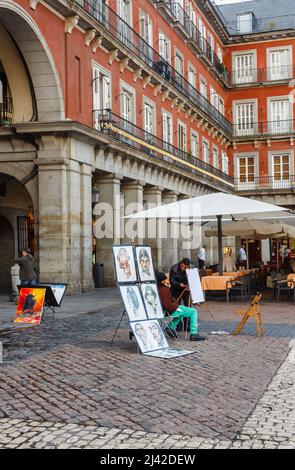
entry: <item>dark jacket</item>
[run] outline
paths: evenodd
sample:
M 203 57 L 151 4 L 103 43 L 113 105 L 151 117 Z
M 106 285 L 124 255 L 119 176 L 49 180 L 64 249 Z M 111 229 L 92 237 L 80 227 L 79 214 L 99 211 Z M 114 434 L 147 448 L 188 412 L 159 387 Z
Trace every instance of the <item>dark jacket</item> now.
M 179 263 L 172 266 L 170 272 L 169 276 L 170 288 L 172 296 L 176 297 L 177 298 L 182 293 L 183 289 L 180 284 L 188 285 L 188 282 L 186 272 L 181 272 L 179 268 Z
M 34 259 L 29 253 L 28 255 L 20 258 L 16 258 L 13 262 L 19 264 L 20 268 L 20 280 L 25 281 L 33 280 L 36 279 L 36 275 L 34 263 Z
M 162 284 L 158 284 L 158 290 L 161 302 L 164 308 L 170 315 L 175 312 L 179 305 L 178 301 L 173 297 L 170 291 L 169 287 Z

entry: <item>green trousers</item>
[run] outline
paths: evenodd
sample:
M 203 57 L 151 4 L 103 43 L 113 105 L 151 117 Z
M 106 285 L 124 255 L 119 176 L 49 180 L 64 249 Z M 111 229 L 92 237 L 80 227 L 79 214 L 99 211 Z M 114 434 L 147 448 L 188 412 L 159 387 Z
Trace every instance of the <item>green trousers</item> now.
M 173 319 L 168 325 L 169 330 L 170 329 L 175 329 L 179 322 L 180 322 L 182 318 L 189 318 L 190 322 L 190 334 L 197 334 L 198 332 L 198 326 L 197 319 L 198 313 L 196 309 L 182 305 L 180 305 L 177 309 L 171 316 Z

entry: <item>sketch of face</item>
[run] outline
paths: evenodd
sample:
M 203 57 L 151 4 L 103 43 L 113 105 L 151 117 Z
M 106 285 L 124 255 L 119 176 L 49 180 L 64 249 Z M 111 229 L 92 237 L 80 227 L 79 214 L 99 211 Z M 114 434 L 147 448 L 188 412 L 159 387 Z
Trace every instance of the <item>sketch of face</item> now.
M 135 326 L 135 332 L 136 334 L 140 339 L 145 347 L 149 346 L 148 345 L 147 333 L 144 327 L 139 323 L 138 322 Z
M 150 305 L 154 312 L 155 314 L 157 310 L 157 298 L 156 294 L 152 288 L 153 287 L 147 286 L 145 292 L 145 298 L 146 302 Z
M 139 304 L 139 302 L 135 291 L 130 287 L 128 287 L 127 290 L 127 301 L 130 308 L 135 316 L 138 316 Z
M 158 345 L 158 346 L 163 347 L 165 346 L 164 338 L 162 333 L 160 329 L 158 324 L 154 322 L 151 325 L 149 328 L 152 335 L 155 341 Z
M 139 253 L 139 262 L 141 269 L 142 273 L 148 276 L 150 276 L 151 275 L 150 270 L 150 258 L 148 253 L 147 250 L 143 249 L 141 249 Z
M 117 257 L 117 261 L 118 259 L 120 269 L 124 271 L 123 272 L 127 280 L 131 275 L 131 271 L 130 262 L 129 264 L 130 257 L 126 249 L 125 248 L 121 248 L 118 253 Z

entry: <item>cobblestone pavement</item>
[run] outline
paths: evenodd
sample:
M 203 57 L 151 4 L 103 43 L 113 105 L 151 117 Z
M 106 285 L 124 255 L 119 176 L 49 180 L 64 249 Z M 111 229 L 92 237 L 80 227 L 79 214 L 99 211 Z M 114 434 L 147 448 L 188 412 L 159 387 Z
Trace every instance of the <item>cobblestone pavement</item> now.
M 269 303 L 265 338 L 257 338 L 252 324 L 248 325 L 243 334 L 237 337 L 208 335 L 207 341 L 199 343 L 181 342 L 181 346 L 195 350 L 195 354 L 173 360 L 165 360 L 138 355 L 135 343 L 128 341 L 128 331 L 125 319 L 114 344 L 109 343 L 120 315 L 120 310 L 109 307 L 95 313 L 53 320 L 48 316 L 45 324 L 22 331 L 15 331 L 0 337 L 3 343 L 4 361 L 0 368 L 0 446 L 11 448 L 31 447 L 36 448 L 74 447 L 115 448 L 193 448 L 294 446 L 294 349 L 288 357 L 290 340 L 295 337 L 290 310 L 295 309 L 292 305 L 278 316 Z M 215 322 L 202 311 L 200 315 L 202 333 L 226 327 L 230 332 L 236 323 L 231 315 L 226 316 L 226 309 L 232 309 L 232 305 L 211 302 L 210 306 Z

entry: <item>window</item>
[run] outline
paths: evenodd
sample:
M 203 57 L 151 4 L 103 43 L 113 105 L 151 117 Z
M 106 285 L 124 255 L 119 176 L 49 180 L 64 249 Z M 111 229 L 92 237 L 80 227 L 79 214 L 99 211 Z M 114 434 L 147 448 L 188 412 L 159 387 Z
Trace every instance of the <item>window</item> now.
M 255 82 L 257 79 L 256 64 L 254 64 L 255 59 L 254 52 L 247 53 L 239 54 L 234 54 L 233 59 L 234 84 L 241 84 Z
M 229 174 L 229 160 L 227 155 L 225 154 L 227 153 L 222 152 L 222 171 L 227 174 Z
M 145 131 L 146 131 L 151 134 L 154 134 L 155 125 L 155 105 L 150 102 L 146 100 L 144 102 L 143 114 L 144 114 L 143 118 L 144 126 Z
M 219 111 L 224 117 L 225 111 L 225 107 L 223 98 L 219 97 Z
M 292 78 L 292 70 L 291 66 L 292 62 L 292 56 L 291 47 L 286 48 L 278 49 L 277 48 L 273 49 L 267 49 L 268 69 L 268 77 L 267 75 L 268 80 L 280 80 L 285 79 Z
M 209 142 L 207 140 L 203 139 L 203 147 L 202 151 L 203 161 L 207 163 L 211 162 L 210 161 L 210 151 Z
M 184 67 L 184 63 L 183 56 L 177 51 L 175 51 L 175 71 L 179 73 L 175 74 L 175 82 L 179 84 L 182 89 L 183 85 Z
M 117 13 L 120 18 L 122 18 L 118 20 L 118 28 L 119 40 L 127 45 L 132 42 L 132 30 L 128 26 L 129 24 L 132 28 L 132 6 L 130 0 L 117 0 Z
M 170 40 L 164 35 L 165 34 L 159 33 L 159 55 L 166 60 L 166 61 L 170 63 L 171 61 L 171 44 Z
M 152 61 L 153 57 L 153 52 L 151 48 L 153 45 L 153 31 L 152 22 L 150 16 L 146 13 L 141 10 L 140 11 L 139 17 L 140 25 L 139 27 L 140 31 L 140 35 L 142 39 L 140 43 L 140 49 L 144 57 L 149 57 Z
M 211 34 L 208 30 L 208 36 L 207 34 L 208 40 L 208 42 L 210 46 L 210 58 L 213 63 L 214 57 L 214 52 L 215 44 L 214 39 L 212 33 Z
M 213 87 L 210 87 L 210 101 L 213 106 L 217 109 L 218 109 L 218 105 L 219 101 L 217 92 L 216 91 Z
M 162 136 L 163 141 L 167 143 L 166 149 L 169 150 L 169 145 L 172 145 L 173 145 L 173 128 L 172 115 L 165 111 L 162 111 L 162 132 L 163 138 Z
M 213 162 L 212 162 L 214 167 L 217 168 L 219 168 L 219 161 L 218 148 L 214 146 L 213 149 L 212 154 L 213 158 Z
M 200 77 L 200 92 L 206 99 L 207 97 L 207 83 L 205 79 L 201 76 Z
M 94 121 L 94 125 L 98 126 L 99 119 L 99 115 L 102 110 L 111 109 L 111 75 L 108 71 L 101 68 L 94 64 L 93 69 L 93 99 Z
M 237 27 L 240 33 L 248 33 L 253 31 L 253 12 L 250 12 L 246 13 L 241 13 L 237 15 Z
M 238 169 L 237 167 L 238 183 L 239 188 L 245 188 L 245 187 L 250 189 L 254 187 L 255 185 L 255 157 L 253 156 L 242 156 L 237 159 Z
M 217 55 L 219 59 L 220 62 L 223 63 L 223 53 L 221 48 L 219 48 L 221 47 L 217 45 Z
M 191 155 L 196 158 L 199 158 L 199 137 L 197 132 L 193 131 L 191 131 L 190 150 Z
M 250 102 L 245 102 L 235 103 L 234 106 L 235 133 L 238 136 L 249 135 L 253 135 L 255 131 L 254 126 L 254 117 L 255 105 L 254 101 Z
M 198 28 L 201 36 L 200 39 L 200 48 L 203 50 L 207 49 L 206 48 L 206 28 L 201 19 L 199 17 L 198 22 Z
M 272 157 L 272 162 L 273 182 L 273 186 L 276 187 L 284 187 L 284 183 L 288 182 L 290 178 L 290 155 L 288 154 L 274 154 Z
M 195 89 L 196 87 L 196 71 L 194 67 L 190 64 L 189 63 L 188 70 L 188 81 Z
M 180 151 L 186 152 L 187 145 L 186 130 L 186 125 L 183 123 L 179 121 L 178 122 L 177 134 L 178 138 L 178 147 Z
M 291 114 L 290 103 L 287 97 L 284 99 L 270 99 L 269 102 L 269 130 L 268 128 L 269 133 L 274 134 L 286 133 L 291 132 L 293 128 L 293 124 L 291 118 Z
M 135 93 L 133 89 L 126 84 L 125 83 L 121 83 L 121 92 L 120 96 L 121 100 L 121 117 L 127 122 L 123 122 L 124 127 L 128 130 L 131 128 L 131 123 L 135 124 L 136 123 L 135 100 Z

